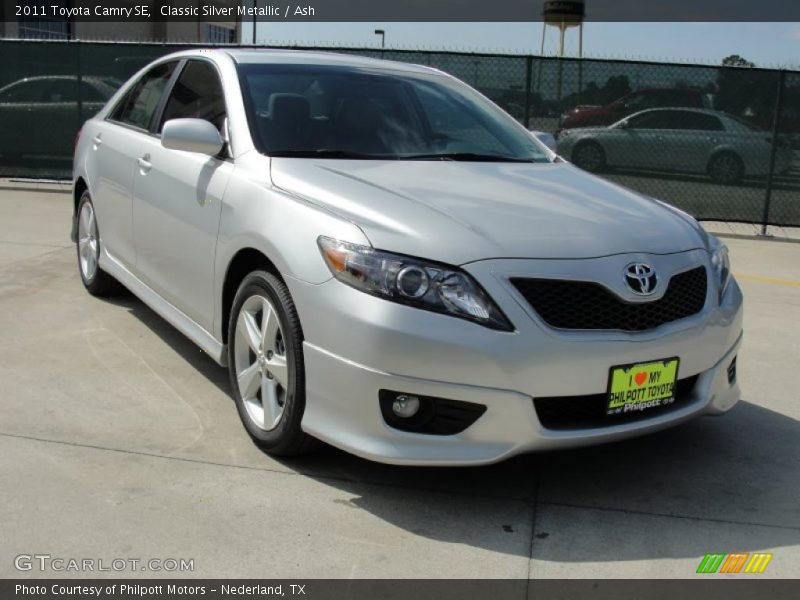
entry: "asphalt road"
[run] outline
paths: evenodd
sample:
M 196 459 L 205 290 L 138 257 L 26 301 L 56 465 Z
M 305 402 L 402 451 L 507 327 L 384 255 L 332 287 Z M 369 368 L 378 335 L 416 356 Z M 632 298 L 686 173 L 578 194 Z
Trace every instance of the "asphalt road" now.
M 657 435 L 595 448 L 520 457 L 492 467 L 464 469 L 399 468 L 370 463 L 328 448 L 300 460 L 278 461 L 260 452 L 246 437 L 229 396 L 226 372 L 131 295 L 100 301 L 83 292 L 68 235 L 70 206 L 66 194 L 0 191 L 0 577 L 61 576 L 63 572 L 16 572 L 13 559 L 20 554 L 44 553 L 63 558 L 193 558 L 193 573 L 123 572 L 126 576 L 263 577 L 614 577 L 692 577 L 705 552 L 770 552 L 775 555 L 762 577 L 800 577 L 800 394 L 796 380 L 800 341 L 800 244 L 729 239 L 734 267 L 746 295 L 746 338 L 738 363 L 744 401 L 723 418 L 704 417 Z

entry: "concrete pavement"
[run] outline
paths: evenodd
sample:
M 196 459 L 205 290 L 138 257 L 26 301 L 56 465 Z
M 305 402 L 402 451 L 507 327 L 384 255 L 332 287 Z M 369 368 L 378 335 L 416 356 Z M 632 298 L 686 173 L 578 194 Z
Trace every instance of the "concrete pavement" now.
M 0 199 L 0 577 L 59 576 L 63 573 L 19 573 L 12 562 L 19 553 L 45 553 L 66 558 L 194 558 L 193 573 L 125 572 L 125 576 L 272 577 L 691 577 L 705 552 L 763 551 L 775 554 L 763 577 L 800 577 L 800 394 L 795 380 L 800 352 L 800 244 L 730 239 L 733 265 L 746 295 L 746 339 L 738 362 L 744 400 L 734 411 L 720 418 L 703 418 L 660 434 L 601 447 L 520 457 L 496 466 L 473 469 L 415 469 L 372 464 L 329 448 L 298 460 L 275 460 L 260 452 L 247 438 L 229 397 L 227 373 L 134 297 L 96 300 L 83 291 L 69 238 L 69 198 L 62 194 L 5 190 Z

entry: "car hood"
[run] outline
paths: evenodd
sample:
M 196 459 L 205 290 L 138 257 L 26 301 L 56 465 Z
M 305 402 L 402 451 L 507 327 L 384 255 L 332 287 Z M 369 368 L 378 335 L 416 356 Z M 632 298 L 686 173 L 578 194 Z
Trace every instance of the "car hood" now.
M 608 126 L 580 126 L 562 131 L 558 140 L 560 142 L 565 141 L 588 134 L 593 135 L 602 134 L 603 132 L 614 131 Z
M 645 197 L 588 174 L 566 163 L 491 163 L 428 161 L 365 161 L 276 158 L 270 162 L 273 185 L 335 213 L 360 227 L 375 248 L 456 264 L 494 258 L 584 258 L 636 252 L 665 254 L 705 247 L 700 233 L 682 216 Z

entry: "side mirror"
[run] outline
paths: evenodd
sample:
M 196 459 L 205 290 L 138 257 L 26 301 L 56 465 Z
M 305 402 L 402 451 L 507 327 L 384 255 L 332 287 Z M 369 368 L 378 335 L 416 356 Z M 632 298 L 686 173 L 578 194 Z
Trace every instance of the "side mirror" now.
M 622 121 L 620 121 L 617 125 L 618 130 L 619 129 L 626 129 L 630 128 L 630 123 L 626 120 Z
M 216 156 L 223 148 L 224 142 L 215 126 L 208 121 L 201 119 L 187 118 L 167 120 L 162 130 L 161 139 L 162 146 L 169 149 L 179 150 Z

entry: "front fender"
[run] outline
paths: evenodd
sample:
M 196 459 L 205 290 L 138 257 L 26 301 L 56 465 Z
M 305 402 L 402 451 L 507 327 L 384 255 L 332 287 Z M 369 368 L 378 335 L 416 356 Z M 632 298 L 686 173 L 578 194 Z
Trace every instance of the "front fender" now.
M 215 304 L 214 333 L 218 339 L 222 339 L 223 322 L 223 291 L 230 264 L 238 253 L 246 249 L 257 250 L 271 261 L 282 275 L 317 285 L 331 278 L 331 274 L 318 249 L 317 238 L 322 235 L 363 245 L 370 245 L 364 233 L 355 225 L 331 213 L 273 187 L 267 182 L 235 171 L 224 194 L 215 260 L 214 281 Z

